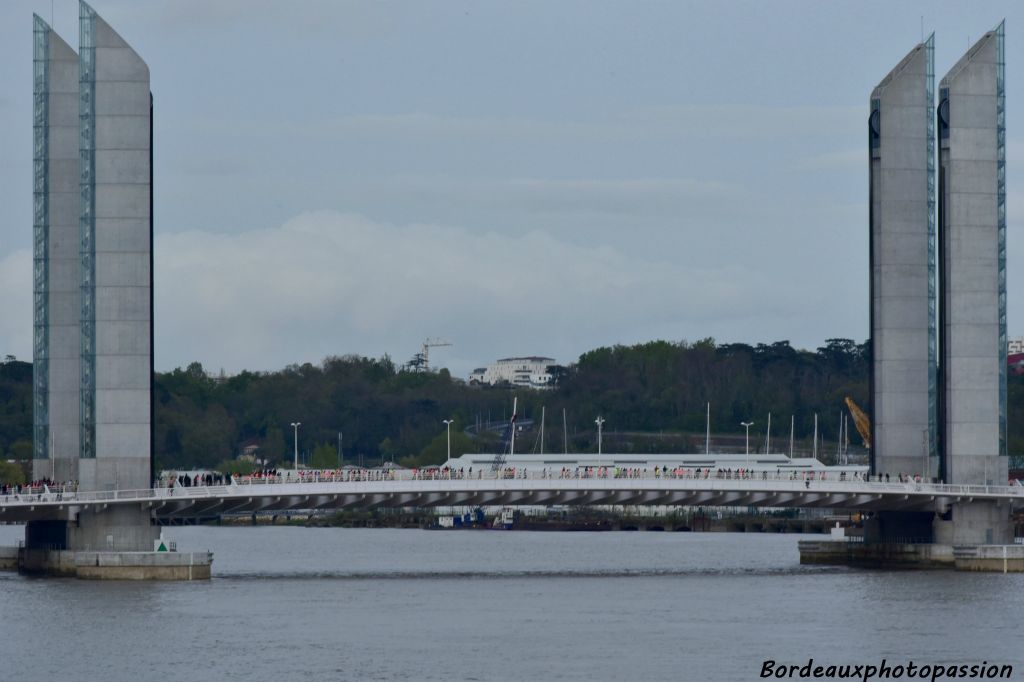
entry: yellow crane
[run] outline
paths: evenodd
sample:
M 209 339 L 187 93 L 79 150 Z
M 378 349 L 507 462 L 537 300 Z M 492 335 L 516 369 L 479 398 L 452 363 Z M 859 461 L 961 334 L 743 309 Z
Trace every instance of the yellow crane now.
M 871 424 L 869 418 L 850 397 L 846 397 L 845 402 L 853 418 L 857 430 L 863 439 L 864 445 L 867 449 L 871 449 L 872 445 L 871 440 Z

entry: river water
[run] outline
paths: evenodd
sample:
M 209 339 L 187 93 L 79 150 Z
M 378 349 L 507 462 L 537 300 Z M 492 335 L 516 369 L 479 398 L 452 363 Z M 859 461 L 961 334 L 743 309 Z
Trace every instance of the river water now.
M 879 664 L 881 660 L 935 664 L 995 662 L 1014 665 L 1013 679 L 1024 679 L 1024 575 L 870 571 L 798 565 L 797 535 L 629 532 L 579 533 L 267 527 L 184 527 L 163 530 L 184 551 L 210 549 L 215 553 L 213 580 L 193 583 L 88 582 L 70 579 L 34 579 L 0 572 L 0 680 L 584 680 L 757 680 L 763 661 Z M 24 535 L 21 527 L 0 525 L 0 545 L 14 544 Z

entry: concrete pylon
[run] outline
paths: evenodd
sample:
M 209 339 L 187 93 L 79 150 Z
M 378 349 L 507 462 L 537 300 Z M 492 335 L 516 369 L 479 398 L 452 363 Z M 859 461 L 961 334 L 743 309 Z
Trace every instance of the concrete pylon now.
M 939 220 L 942 296 L 941 319 L 941 404 L 945 477 L 949 483 L 971 485 L 1005 485 L 1007 480 L 1006 405 L 1007 396 L 1005 118 L 1004 23 L 978 40 L 940 82 L 937 112 L 939 149 Z M 955 505 L 951 512 L 952 528 L 939 531 L 956 545 L 1002 544 L 1013 542 L 1008 510 L 996 504 L 975 503 Z
M 36 254 L 35 477 L 78 481 L 80 491 L 140 489 L 151 487 L 152 431 L 152 102 L 148 65 L 86 2 L 80 2 L 80 42 L 78 55 L 39 18 L 35 16 Z M 25 532 L 28 549 L 119 552 L 152 552 L 159 533 L 147 508 L 109 510 L 96 508 L 79 512 L 74 521 L 32 521 Z
M 875 475 L 936 477 L 936 283 L 934 121 L 934 35 L 913 48 L 871 93 L 869 124 L 871 336 L 873 364 L 870 378 L 872 401 L 872 471 Z

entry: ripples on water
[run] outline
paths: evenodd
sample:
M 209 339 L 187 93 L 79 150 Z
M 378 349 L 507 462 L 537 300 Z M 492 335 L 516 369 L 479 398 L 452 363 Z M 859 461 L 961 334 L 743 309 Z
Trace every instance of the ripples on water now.
M 545 570 L 495 571 L 486 572 L 450 571 L 343 572 L 336 571 L 296 572 L 274 573 L 258 571 L 252 572 L 238 572 L 216 576 L 222 580 L 257 580 L 261 579 L 294 580 L 459 580 L 519 578 L 528 579 L 569 578 L 678 577 L 705 575 L 724 576 L 770 576 L 844 571 L 839 567 L 815 567 L 810 569 L 781 568 L 777 569 L 731 569 L 673 570 L 669 569 L 653 570 L 591 570 Z
M 0 679 L 117 680 L 162 679 L 203 680 L 754 680 L 765 658 L 803 664 L 809 656 L 827 662 L 876 662 L 883 657 L 933 663 L 988 660 L 1015 664 L 1024 673 L 1017 642 L 1024 599 L 1024 576 L 945 572 L 887 572 L 799 566 L 795 535 L 691 534 L 628 532 L 580 533 L 203 527 L 164 529 L 182 550 L 214 550 L 214 579 L 206 583 L 119 583 L 29 579 L 0 572 Z M 0 526 L 0 544 L 13 544 L 23 529 Z M 45 643 L 53 643 L 46 657 L 35 655 Z

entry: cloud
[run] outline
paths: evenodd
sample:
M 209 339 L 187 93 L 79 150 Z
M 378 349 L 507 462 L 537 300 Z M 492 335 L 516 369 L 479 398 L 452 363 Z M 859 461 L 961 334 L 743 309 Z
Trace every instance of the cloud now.
M 316 362 L 331 354 L 391 355 L 398 363 L 410 359 L 426 336 L 446 338 L 455 346 L 438 350 L 434 359 L 460 376 L 496 358 L 511 355 L 549 355 L 566 364 L 598 345 L 641 342 L 656 338 L 679 340 L 706 337 L 751 342 L 790 338 L 798 345 L 814 345 L 826 336 L 849 335 L 850 317 L 859 318 L 858 288 L 828 276 L 831 264 L 798 258 L 800 266 L 763 258 L 740 243 L 716 247 L 730 250 L 731 258 L 721 258 L 695 242 L 687 255 L 674 249 L 627 252 L 599 239 L 583 245 L 539 230 L 513 234 L 440 225 L 384 223 L 356 215 L 325 211 L 304 213 L 278 227 L 231 234 L 197 231 L 157 234 L 155 258 L 156 366 L 162 371 L 198 360 L 211 370 L 275 370 L 289 363 Z M 21 249 L 0 260 L 0 290 L 4 291 L 5 314 L 0 320 L 0 353 L 31 357 L 31 251 Z
M 630 257 L 603 245 L 582 248 L 538 231 L 513 236 L 434 225 L 392 225 L 334 212 L 304 213 L 278 228 L 231 235 L 196 231 L 162 235 L 157 238 L 157 366 L 168 367 L 199 359 L 210 367 L 271 369 L 291 362 L 316 361 L 329 354 L 357 353 L 376 356 L 389 352 L 398 362 L 409 358 L 426 336 L 441 336 L 456 344 L 437 358 L 460 374 L 503 355 L 547 353 L 566 363 L 598 343 L 631 342 L 658 336 L 694 338 L 723 318 L 749 319 L 770 304 L 754 270 L 738 266 L 688 268 L 669 262 Z M 775 317 L 800 316 L 795 301 L 805 304 L 813 297 L 781 282 L 771 294 Z M 779 298 L 778 289 L 793 289 Z
M 738 188 L 726 183 L 678 178 L 641 178 L 618 180 L 562 180 L 528 179 L 512 181 L 506 184 L 507 195 L 512 203 L 528 207 L 532 211 L 544 213 L 570 211 L 575 212 L 623 214 L 633 216 L 679 210 L 695 199 L 723 200 Z
M 536 178 L 500 178 L 434 175 L 398 176 L 385 186 L 381 183 L 339 190 L 345 192 L 359 192 L 361 197 L 373 196 L 381 203 L 398 200 L 410 203 L 426 201 L 473 209 L 471 215 L 500 215 L 503 222 L 511 217 L 519 221 L 535 216 L 578 214 L 628 219 L 632 222 L 651 216 L 678 216 L 693 212 L 696 206 L 703 210 L 713 210 L 741 191 L 739 186 L 715 181 L 684 178 L 642 178 L 605 180 L 583 179 L 575 180 Z M 563 228 L 569 223 L 561 222 Z

